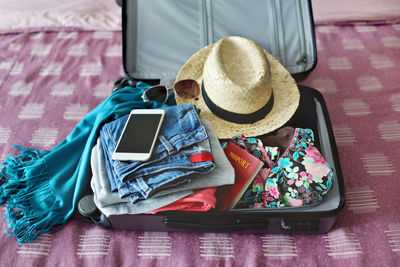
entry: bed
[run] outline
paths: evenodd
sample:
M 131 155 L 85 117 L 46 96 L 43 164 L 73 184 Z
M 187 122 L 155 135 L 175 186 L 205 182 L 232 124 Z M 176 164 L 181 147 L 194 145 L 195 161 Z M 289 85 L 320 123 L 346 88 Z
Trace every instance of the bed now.
M 56 232 L 42 234 L 33 243 L 21 244 L 6 234 L 0 234 L 0 266 L 7 266 L 163 266 L 370 266 L 400 266 L 400 219 L 399 192 L 400 160 L 398 152 L 400 145 L 400 77 L 398 67 L 400 63 L 400 2 L 395 0 L 379 1 L 379 9 L 374 5 L 374 1 L 334 1 L 320 0 L 313 3 L 318 56 L 316 68 L 301 84 L 318 89 L 323 94 L 328 107 L 340 156 L 346 191 L 346 204 L 333 229 L 323 235 L 281 235 L 217 233 L 132 232 L 107 229 L 85 222 L 76 212 L 63 228 Z M 73 0 L 61 5 L 42 0 L 30 1 L 1 1 L 0 10 L 0 162 L 18 151 L 12 145 L 50 149 L 66 137 L 78 122 L 110 94 L 115 79 L 123 75 L 119 7 L 112 1 Z M 1 215 L 0 222 L 1 233 L 8 229 L 6 220 Z M 1 205 L 3 213 L 6 205 Z

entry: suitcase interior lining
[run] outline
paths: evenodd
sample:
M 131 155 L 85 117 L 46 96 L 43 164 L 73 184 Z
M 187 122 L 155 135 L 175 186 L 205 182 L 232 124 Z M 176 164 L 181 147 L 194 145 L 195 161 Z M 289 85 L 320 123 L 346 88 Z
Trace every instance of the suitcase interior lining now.
M 204 46 L 214 43 L 224 36 L 239 35 L 254 40 L 279 60 L 288 70 L 292 74 L 305 72 L 313 68 L 316 62 L 315 40 L 313 34 L 313 23 L 309 0 L 291 1 L 267 0 L 220 0 L 216 1 L 204 0 L 189 1 L 171 0 L 131 0 L 124 3 L 123 13 L 124 51 L 124 70 L 128 76 L 137 79 L 159 79 L 163 82 L 174 80 L 177 73 L 189 57 Z

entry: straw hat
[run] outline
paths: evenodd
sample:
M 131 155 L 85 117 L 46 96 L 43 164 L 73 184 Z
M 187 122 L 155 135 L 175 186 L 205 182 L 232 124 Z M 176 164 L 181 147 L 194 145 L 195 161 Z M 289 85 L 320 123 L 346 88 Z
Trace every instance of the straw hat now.
M 203 48 L 190 57 L 178 73 L 176 80 L 192 79 L 197 81 L 201 87 L 200 96 L 188 99 L 176 95 L 176 104 L 184 104 L 193 103 L 201 110 L 200 117 L 206 119 L 211 123 L 216 134 L 221 139 L 226 139 L 241 133 L 248 137 L 262 135 L 275 130 L 284 125 L 292 116 L 298 107 L 300 95 L 295 81 L 287 70 L 281 65 L 279 61 L 253 41 L 239 36 L 223 37 L 217 42 Z

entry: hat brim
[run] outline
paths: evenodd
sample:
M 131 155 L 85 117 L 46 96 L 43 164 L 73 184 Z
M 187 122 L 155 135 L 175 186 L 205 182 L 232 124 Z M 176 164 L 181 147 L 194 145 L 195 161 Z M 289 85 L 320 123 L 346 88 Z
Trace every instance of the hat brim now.
M 201 110 L 200 117 L 206 119 L 212 124 L 214 131 L 219 139 L 228 139 L 238 134 L 243 134 L 248 137 L 259 136 L 273 131 L 283 126 L 293 115 L 299 106 L 300 94 L 297 85 L 295 81 L 283 65 L 274 57 L 268 52 L 264 50 L 271 68 L 271 84 L 274 96 L 274 104 L 271 110 L 265 118 L 250 124 L 239 124 L 230 122 L 220 118 L 212 113 L 205 103 L 201 94 L 197 98 L 186 99 L 175 95 L 176 101 L 178 105 L 192 103 Z M 203 77 L 203 68 L 206 60 L 214 44 L 212 44 L 203 48 L 191 56 L 181 69 L 176 77 L 176 81 L 187 79 L 192 79 L 197 81 L 201 85 Z

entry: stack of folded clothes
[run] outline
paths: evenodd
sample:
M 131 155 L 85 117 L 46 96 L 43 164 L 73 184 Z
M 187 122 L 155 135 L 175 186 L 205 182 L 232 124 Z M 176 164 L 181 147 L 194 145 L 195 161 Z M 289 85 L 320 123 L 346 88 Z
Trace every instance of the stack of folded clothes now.
M 235 180 L 235 173 L 222 148 L 217 137 L 208 121 L 199 119 L 198 111 L 193 104 L 164 107 L 165 117 L 154 149 L 150 161 L 123 161 L 112 160 L 111 156 L 123 131 L 128 115 L 105 124 L 100 131 L 100 136 L 92 151 L 91 162 L 93 175 L 91 185 L 94 195 L 95 204 L 103 214 L 108 215 L 148 213 L 154 213 L 167 210 L 182 210 L 205 211 L 215 207 L 216 199 L 214 194 L 217 186 L 233 184 Z

